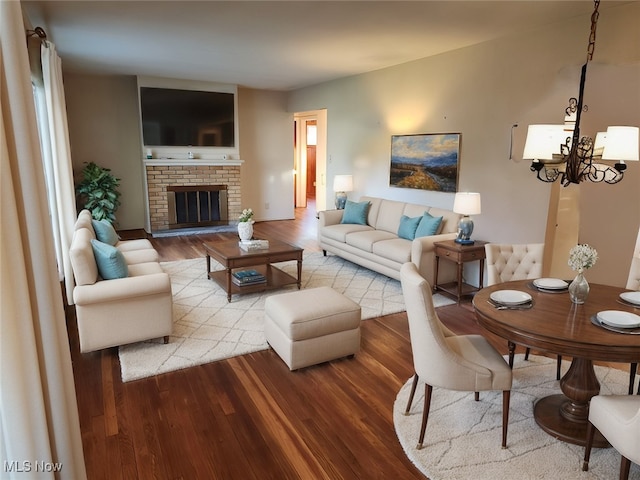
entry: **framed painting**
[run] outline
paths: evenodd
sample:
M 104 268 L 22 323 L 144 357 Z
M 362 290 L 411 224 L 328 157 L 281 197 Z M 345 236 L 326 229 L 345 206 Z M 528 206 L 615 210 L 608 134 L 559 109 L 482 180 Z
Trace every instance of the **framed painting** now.
M 420 189 L 444 192 L 457 192 L 461 133 L 445 133 L 438 134 L 392 135 L 391 143 L 390 186 L 395 187 Z

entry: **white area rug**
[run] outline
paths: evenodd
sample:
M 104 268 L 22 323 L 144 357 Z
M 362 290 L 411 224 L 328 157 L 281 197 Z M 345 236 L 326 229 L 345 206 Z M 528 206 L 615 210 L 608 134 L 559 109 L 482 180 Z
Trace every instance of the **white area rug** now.
M 121 346 L 119 350 L 122 378 L 125 382 L 257 351 L 268 348 L 263 331 L 264 303 L 267 296 L 295 290 L 295 285 L 283 289 L 260 293 L 233 296 L 231 303 L 227 302 L 227 294 L 206 276 L 206 263 L 204 258 L 162 263 L 163 269 L 170 274 L 173 294 L 174 327 L 170 342 L 165 345 L 158 340 Z M 324 257 L 319 251 L 304 255 L 302 280 L 303 288 L 329 286 L 360 304 L 363 319 L 373 318 L 406 310 L 399 282 L 356 265 L 335 256 Z M 297 265 L 295 261 L 280 263 L 278 267 L 295 276 Z M 455 303 L 438 293 L 434 298 L 437 306 Z M 212 269 L 223 267 L 212 260 Z
M 479 402 L 474 402 L 473 393 L 457 392 L 434 388 L 423 450 L 416 450 L 422 414 L 424 386 L 420 381 L 409 416 L 404 415 L 412 378 L 403 386 L 396 399 L 393 412 L 395 429 L 401 444 L 410 459 L 430 480 L 451 479 L 554 479 L 618 479 L 621 456 L 613 449 L 592 449 L 588 472 L 581 471 L 585 448 L 554 439 L 537 426 L 533 417 L 533 405 L 538 398 L 560 393 L 559 382 L 555 380 L 555 360 L 539 356 L 532 356 L 525 362 L 522 355 L 516 355 L 511 395 L 509 424 L 506 450 L 501 449 L 502 392 L 481 392 Z M 628 387 L 628 372 L 596 366 L 596 373 L 601 384 L 601 394 L 626 394 Z M 640 479 L 640 467 L 632 464 L 630 479 Z M 568 363 L 564 362 L 563 371 L 568 370 Z

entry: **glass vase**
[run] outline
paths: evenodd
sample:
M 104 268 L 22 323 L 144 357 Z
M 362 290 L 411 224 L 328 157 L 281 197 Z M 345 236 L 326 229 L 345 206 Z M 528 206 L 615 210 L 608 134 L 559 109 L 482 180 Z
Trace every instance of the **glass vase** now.
M 576 277 L 570 284 L 568 288 L 570 296 L 572 302 L 578 304 L 582 304 L 586 301 L 590 288 L 588 283 L 582 271 L 579 271 Z
M 238 233 L 240 240 L 245 241 L 251 240 L 253 236 L 253 221 L 246 222 L 238 222 Z

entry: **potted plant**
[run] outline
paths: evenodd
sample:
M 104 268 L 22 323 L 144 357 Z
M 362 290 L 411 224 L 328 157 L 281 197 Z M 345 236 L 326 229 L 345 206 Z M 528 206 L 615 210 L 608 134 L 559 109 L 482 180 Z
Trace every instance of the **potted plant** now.
M 76 194 L 80 208 L 87 208 L 91 213 L 93 218 L 97 220 L 106 220 L 113 224 L 116 222 L 115 212 L 121 204 L 119 198 L 121 194 L 118 190 L 121 181 L 112 174 L 110 169 L 101 167 L 92 162 L 86 164 L 82 172 L 83 177 L 76 187 Z

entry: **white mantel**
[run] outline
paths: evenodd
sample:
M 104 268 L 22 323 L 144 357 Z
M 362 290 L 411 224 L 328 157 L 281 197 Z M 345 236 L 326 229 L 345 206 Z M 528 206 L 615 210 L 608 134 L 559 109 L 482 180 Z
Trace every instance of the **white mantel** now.
M 244 160 L 238 159 L 188 159 L 168 158 L 148 159 L 144 158 L 143 161 L 145 166 L 177 166 L 175 165 L 184 166 L 241 166 L 244 162 Z

